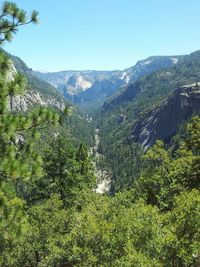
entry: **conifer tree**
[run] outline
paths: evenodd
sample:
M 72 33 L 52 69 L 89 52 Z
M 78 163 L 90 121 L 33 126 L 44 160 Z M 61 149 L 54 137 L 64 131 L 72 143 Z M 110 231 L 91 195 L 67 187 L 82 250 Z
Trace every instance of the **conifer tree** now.
M 40 108 L 30 113 L 26 114 L 16 113 L 8 109 L 10 96 L 11 97 L 25 93 L 26 81 L 22 74 L 12 72 L 12 64 L 8 57 L 2 53 L 0 55 L 0 178 L 2 179 L 22 177 L 29 177 L 32 175 L 40 175 L 42 170 L 41 167 L 42 161 L 41 157 L 34 149 L 34 142 L 39 138 L 39 134 L 36 130 L 36 128 L 45 128 L 59 120 L 59 116 L 54 112 L 48 109 Z M 14 33 L 16 33 L 20 26 L 31 23 L 37 23 L 38 19 L 37 20 L 38 13 L 34 10 L 29 20 L 25 11 L 17 7 L 16 3 L 10 2 L 5 2 L 2 7 L 0 18 L 0 43 L 2 44 L 6 41 L 10 41 Z M 33 142 L 27 143 L 26 140 L 25 135 L 27 131 Z
M 80 192 L 84 189 L 93 189 L 95 185 L 95 175 L 94 177 L 91 161 L 86 148 L 82 143 L 76 152 L 75 147 L 67 140 L 65 136 L 61 135 L 53 138 L 48 147 L 45 151 L 44 160 L 44 166 L 45 176 L 41 179 L 34 185 L 35 191 L 34 198 L 48 199 L 52 194 L 58 194 L 63 202 L 64 206 L 72 204 Z
M 22 9 L 18 8 L 18 6 L 13 2 L 7 1 L 3 3 L 0 14 L 0 44 L 2 44 L 7 41 L 11 41 L 13 36 L 18 30 L 19 27 L 28 24 L 32 23 L 36 24 L 38 21 L 38 12 L 34 10 L 30 16 L 31 17 L 28 17 L 26 12 Z
M 9 109 L 10 103 L 9 104 L 10 97 L 14 97 L 25 93 L 26 81 L 23 75 L 15 72 L 11 61 L 6 55 L 1 52 L 0 55 L 0 244 L 0 266 L 13 266 L 9 259 L 9 255 L 13 248 L 12 242 L 20 233 L 20 226 L 23 219 L 23 201 L 16 196 L 15 188 L 16 180 L 42 175 L 42 159 L 38 152 L 34 149 L 34 145 L 40 135 L 37 129 L 42 129 L 58 122 L 59 118 L 58 113 L 45 108 L 39 108 L 27 113 L 18 112 Z M 5 2 L 0 13 L 0 44 L 11 40 L 13 34 L 17 32 L 18 27 L 30 23 L 36 23 L 38 13 L 34 11 L 29 20 L 25 11 L 17 7 L 16 3 L 10 2 Z M 2 261 L 6 256 L 6 261 L 2 263 Z
M 91 162 L 87 147 L 82 143 L 81 143 L 78 150 L 76 154 L 76 159 L 79 163 L 79 171 L 83 178 L 83 182 L 89 187 L 91 188 L 94 187 L 95 183 L 95 179 L 93 171 L 93 167 Z

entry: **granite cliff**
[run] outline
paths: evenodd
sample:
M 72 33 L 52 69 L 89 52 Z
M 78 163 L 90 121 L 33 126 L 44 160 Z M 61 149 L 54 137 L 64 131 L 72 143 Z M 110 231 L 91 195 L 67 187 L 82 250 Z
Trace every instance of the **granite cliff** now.
M 200 113 L 200 83 L 196 83 L 182 86 L 175 91 L 172 96 L 171 96 L 157 108 L 153 109 L 146 114 L 142 116 L 135 125 L 132 131 L 132 137 L 135 142 L 141 143 L 145 150 L 151 146 L 159 139 L 163 140 L 168 142 L 173 135 L 175 135 L 180 125 L 189 119 L 194 115 Z
M 7 75 L 8 80 L 11 79 L 16 72 L 22 72 L 26 78 L 27 82 L 26 92 L 25 95 L 20 96 L 10 97 L 8 105 L 10 110 L 25 111 L 30 107 L 36 105 L 47 107 L 53 107 L 64 111 L 65 105 L 65 101 L 62 96 L 53 86 L 42 80 L 38 78 L 33 75 L 32 69 L 28 68 L 26 64 L 19 58 L 15 56 L 11 55 L 2 49 L 1 48 L 0 53 L 6 54 L 10 59 L 11 63 L 10 70 Z

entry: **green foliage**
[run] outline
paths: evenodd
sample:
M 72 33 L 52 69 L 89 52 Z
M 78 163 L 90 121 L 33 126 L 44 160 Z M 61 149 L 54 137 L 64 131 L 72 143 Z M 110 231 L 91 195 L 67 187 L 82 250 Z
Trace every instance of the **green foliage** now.
M 179 196 L 175 198 L 175 203 L 174 208 L 171 212 L 166 214 L 164 220 L 165 225 L 167 229 L 166 239 L 166 243 L 164 247 L 165 252 L 167 256 L 165 260 L 165 266 L 198 266 L 199 262 L 200 250 L 199 251 L 200 245 L 200 195 L 198 190 L 193 190 L 190 192 L 182 192 Z
M 123 166 L 130 165 L 119 164 L 118 168 L 122 169 L 122 177 L 116 187 L 120 189 L 123 185 L 123 176 L 128 177 L 128 184 L 131 189 L 111 196 L 107 195 L 99 195 L 94 192 L 95 177 L 87 148 L 80 141 L 79 148 L 75 147 L 67 134 L 62 133 L 56 123 L 61 120 L 56 112 L 48 109 L 39 108 L 24 114 L 8 111 L 7 103 L 10 95 L 24 93 L 24 78 L 18 74 L 8 80 L 9 61 L 4 55 L 0 55 L 0 101 L 1 105 L 0 118 L 0 266 L 7 267 L 55 267 L 78 266 L 97 266 L 176 267 L 199 267 L 200 251 L 200 196 L 199 192 L 200 148 L 200 120 L 197 116 L 189 123 L 184 138 L 177 138 L 178 143 L 168 150 L 160 140 L 144 156 L 137 146 L 128 146 L 123 149 L 122 132 L 115 133 L 113 141 L 120 140 L 117 149 L 110 147 L 110 156 L 123 152 L 133 165 L 133 169 L 129 173 L 125 167 L 123 175 Z M 5 10 L 9 9 L 10 15 L 15 9 L 15 3 L 5 4 Z M 111 133 L 107 143 L 111 145 Z M 100 148 L 104 153 L 105 148 L 102 144 Z M 133 183 L 135 176 L 139 176 L 138 180 Z M 137 170 L 137 175 L 133 175 L 133 170 Z M 118 160 L 122 161 L 123 157 L 119 156 Z M 31 20 L 35 21 L 34 14 Z M 119 131 L 124 127 L 119 126 Z M 118 174 L 117 167 L 114 171 Z M 183 73 L 187 74 L 187 68 Z M 48 128 L 53 124 L 54 128 Z
M 128 145 L 123 142 L 118 142 L 109 146 L 109 150 L 105 151 L 105 149 L 100 142 L 99 148 L 99 152 L 104 155 L 106 155 L 106 157 L 101 158 L 98 164 L 100 168 L 104 169 L 105 167 L 109 171 L 109 175 L 112 177 L 111 186 L 111 193 L 119 192 L 119 191 L 125 188 L 130 188 L 135 180 L 139 177 L 140 171 L 142 167 L 143 163 L 141 159 L 143 152 L 139 144 L 134 144 Z
M 133 148 L 132 141 L 132 132 L 135 124 L 139 118 L 145 117 L 147 112 L 158 106 L 170 96 L 178 87 L 200 81 L 200 52 L 198 51 L 188 56 L 183 57 L 174 67 L 168 69 L 164 69 L 142 77 L 135 83 L 127 86 L 119 95 L 107 102 L 96 117 L 100 132 L 101 139 L 100 141 L 100 145 L 104 155 L 108 166 L 110 170 L 115 169 L 115 172 L 113 176 L 113 190 L 116 191 L 129 185 L 130 178 L 129 173 L 129 160 L 125 160 L 128 158 L 132 158 L 130 144 Z M 138 171 L 136 166 L 135 170 L 132 171 L 132 179 L 137 178 Z M 120 122 L 121 115 L 124 116 L 124 120 Z M 140 156 L 135 160 L 140 162 Z M 122 168 L 125 172 L 121 172 Z
M 1 89 L 0 98 L 1 107 L 0 112 L 0 147 L 1 151 L 0 158 L 1 159 L 0 168 L 1 179 L 5 179 L 11 177 L 15 178 L 20 177 L 28 177 L 33 174 L 41 174 L 41 158 L 39 154 L 34 151 L 34 139 L 37 140 L 37 135 L 34 128 L 42 127 L 46 127 L 53 123 L 57 122 L 59 118 L 56 113 L 47 109 L 39 109 L 25 115 L 11 112 L 8 111 L 8 103 L 9 97 L 22 93 L 24 91 L 25 83 L 24 77 L 20 74 L 13 74 L 13 78 L 9 80 L 7 76 L 9 72 L 9 62 L 5 55 L 1 55 L 0 82 Z M 30 132 L 33 138 L 33 144 L 27 144 L 24 140 L 24 132 L 25 130 Z
M 60 266 L 150 266 L 175 266 L 179 267 L 186 266 L 198 266 L 199 248 L 199 223 L 200 209 L 199 211 L 200 198 L 199 191 L 195 190 L 190 192 L 180 194 L 175 201 L 174 209 L 167 213 L 162 213 L 156 208 L 150 205 L 146 205 L 144 201 L 140 200 L 133 203 L 127 203 L 127 195 L 123 195 L 112 198 L 97 195 L 94 193 L 85 193 L 81 195 L 82 203 L 81 209 L 63 208 L 62 202 L 59 196 L 54 195 L 48 200 L 42 203 L 36 205 L 29 209 L 28 214 L 28 220 L 26 223 L 26 228 L 17 239 L 17 247 L 13 247 L 10 262 L 14 262 L 12 266 L 43 266 L 47 267 Z
M 74 202 L 82 190 L 86 189 L 91 189 L 95 187 L 96 182 L 96 178 L 93 173 L 93 169 L 88 152 L 85 146 L 81 144 L 78 150 L 73 146 L 71 142 L 66 140 L 64 136 L 60 135 L 61 136 L 54 137 L 50 142 L 44 152 L 43 158 L 44 166 L 43 170 L 44 174 L 42 178 L 34 179 L 29 182 L 24 186 L 23 195 L 29 203 L 33 203 L 42 199 L 47 199 L 54 194 L 58 194 L 63 202 L 63 206 L 71 206 Z
M 24 216 L 23 205 L 24 207 L 24 201 L 16 196 L 13 186 L 9 183 L 1 182 L 0 187 L 0 266 L 9 266 L 12 264 L 12 260 L 8 252 L 12 252 L 16 246 L 15 242 L 20 236 L 23 230 L 23 225 L 26 220 Z
M 175 196 L 182 192 L 195 188 L 200 189 L 200 156 L 199 151 L 200 133 L 199 129 L 200 123 L 199 117 L 194 117 L 192 121 L 188 125 L 186 135 L 186 140 L 181 142 L 173 153 L 165 148 L 163 142 L 159 141 L 150 149 L 143 158 L 145 162 L 144 167 L 139 178 L 136 182 L 136 194 L 141 197 L 145 198 L 147 202 L 157 206 L 162 209 L 171 209 L 173 206 Z
M 21 266 L 38 266 L 47 267 L 61 266 L 147 266 L 158 267 L 163 266 L 184 267 L 188 266 L 197 267 L 199 258 L 200 226 L 200 196 L 197 184 L 189 183 L 189 174 L 185 176 L 185 166 L 183 162 L 183 158 L 198 156 L 197 150 L 191 151 L 189 140 L 197 140 L 197 132 L 193 130 L 197 128 L 198 118 L 194 119 L 188 126 L 187 137 L 174 152 L 175 157 L 164 146 L 160 141 L 143 157 L 145 161 L 142 174 L 138 181 L 131 190 L 119 193 L 113 197 L 95 194 L 91 189 L 93 185 L 91 167 L 86 148 L 82 143 L 77 151 L 62 135 L 54 139 L 45 150 L 44 158 L 46 175 L 38 182 L 32 184 L 34 190 L 30 191 L 32 198 L 37 194 L 37 202 L 31 201 L 25 215 L 18 207 L 23 205 L 23 201 L 15 197 L 15 190 L 11 190 L 17 206 L 9 208 L 10 219 L 16 216 L 16 220 L 10 224 L 6 217 L 2 218 L 4 223 L 9 223 L 10 227 L 9 234 L 10 242 L 2 235 L 2 242 L 1 253 L 2 266 L 16 267 Z M 17 231 L 16 222 L 21 230 Z M 186 159 L 187 166 L 191 172 L 189 164 Z M 10 203 L 7 199 L 2 201 Z
M 18 6 L 13 2 L 7 1 L 5 2 L 4 2 L 1 9 L 0 18 L 0 44 L 1 44 L 7 41 L 11 41 L 13 36 L 18 30 L 19 27 L 26 24 L 33 23 L 37 23 L 38 21 L 38 13 L 37 11 L 33 11 L 29 18 L 27 18 L 27 12 L 22 9 L 18 8 Z
M 65 116 L 64 123 L 70 130 L 72 137 L 71 135 L 71 140 L 75 139 L 74 140 L 73 142 L 77 145 L 79 145 L 81 141 L 82 142 L 84 143 L 88 146 L 94 146 L 94 132 L 95 132 L 93 123 L 88 121 L 88 120 L 87 116 L 78 109 L 75 107 L 71 107 L 69 111 L 70 112 L 72 113 L 67 116 Z
M 88 121 L 87 116 L 76 107 L 71 107 L 68 103 L 64 101 L 61 95 L 58 90 L 46 82 L 34 76 L 32 70 L 28 68 L 24 62 L 20 58 L 13 56 L 2 49 L 0 49 L 0 54 L 8 59 L 9 58 L 11 59 L 17 71 L 23 74 L 27 81 L 26 83 L 25 92 L 30 92 L 38 94 L 39 93 L 43 99 L 51 100 L 49 101 L 52 102 L 52 106 L 54 106 L 54 103 L 58 103 L 55 105 L 64 104 L 66 107 L 63 113 L 57 108 L 55 107 L 56 111 L 60 114 L 60 126 L 52 128 L 49 132 L 53 131 L 58 132 L 68 132 L 70 140 L 78 146 L 80 142 L 84 142 L 88 146 L 93 146 L 94 142 L 94 129 L 93 124 Z M 12 67 L 11 61 L 8 60 L 9 65 Z M 29 107 L 29 110 L 33 108 Z

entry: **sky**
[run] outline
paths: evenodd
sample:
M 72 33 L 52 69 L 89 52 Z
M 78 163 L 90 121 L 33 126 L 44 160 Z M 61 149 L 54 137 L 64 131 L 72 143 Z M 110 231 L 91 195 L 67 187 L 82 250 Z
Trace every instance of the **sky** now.
M 21 27 L 11 43 L 5 44 L 3 48 L 14 55 L 18 56 L 30 67 L 35 70 L 51 71 L 70 70 L 121 70 L 134 65 L 137 61 L 153 55 L 174 55 L 187 54 L 200 49 L 200 0 L 55 0 L 16 0 L 17 5 L 24 9 L 29 13 L 34 9 L 40 13 L 40 22 L 37 26 L 33 25 L 29 25 Z

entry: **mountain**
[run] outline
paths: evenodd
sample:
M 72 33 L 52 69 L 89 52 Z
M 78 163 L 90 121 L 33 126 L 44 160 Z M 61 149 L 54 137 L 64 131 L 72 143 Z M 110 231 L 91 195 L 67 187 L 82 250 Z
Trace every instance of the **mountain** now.
M 34 76 L 33 73 L 32 69 L 27 67 L 27 65 L 18 57 L 12 55 L 8 53 L 4 50 L 0 48 L 0 53 L 3 53 L 7 55 L 10 59 L 12 63 L 12 66 L 13 72 L 19 72 L 23 73 L 27 80 L 27 91 L 25 95 L 23 96 L 17 96 L 13 97 L 10 99 L 10 103 L 11 109 L 25 111 L 30 107 L 34 105 L 40 105 L 48 107 L 52 107 L 57 108 L 61 110 L 64 110 L 66 102 L 63 97 L 53 86 L 42 80 Z
M 198 115 L 200 112 L 200 83 L 193 83 L 195 84 L 186 85 L 181 87 L 176 90 L 172 96 L 171 96 L 163 103 L 158 107 L 148 112 L 145 117 L 141 117 L 134 127 L 132 131 L 132 135 L 134 142 L 139 142 L 143 146 L 145 150 L 151 146 L 155 144 L 156 140 L 162 140 L 168 142 L 177 132 L 180 125 L 189 119 L 194 115 Z
M 106 100 L 107 99 L 123 84 L 121 80 L 117 80 L 113 82 L 109 80 L 105 79 L 100 81 L 96 80 L 92 86 L 88 89 L 82 92 L 77 95 L 73 96 L 73 101 L 82 108 L 88 111 L 91 111 L 97 109 L 97 108 L 102 106 Z
M 25 112 L 29 109 L 42 106 L 51 108 L 56 109 L 57 112 L 60 113 L 64 110 L 66 105 L 71 107 L 71 115 L 65 118 L 62 125 L 57 126 L 52 130 L 56 133 L 60 131 L 72 141 L 77 144 L 83 142 L 89 146 L 94 144 L 94 134 L 93 127 L 89 121 L 87 116 L 80 109 L 69 104 L 58 91 L 58 90 L 51 85 L 45 81 L 38 78 L 34 76 L 31 68 L 28 68 L 26 64 L 18 57 L 12 55 L 8 53 L 4 50 L 0 48 L 0 53 L 4 53 L 10 58 L 11 62 L 11 69 L 8 75 L 8 79 L 12 79 L 14 73 L 19 72 L 23 73 L 27 80 L 27 84 L 26 91 L 25 95 L 14 96 L 9 98 L 8 108 L 12 111 L 16 111 Z
M 115 73 L 118 73 L 118 71 L 95 71 L 91 70 L 85 71 L 74 71 L 68 70 L 70 71 L 50 72 L 44 72 L 34 71 L 34 75 L 46 81 L 54 86 L 59 90 L 65 93 L 65 91 L 70 95 L 76 95 L 88 89 L 93 85 L 96 80 L 100 81 L 104 79 L 109 79 L 109 77 Z
M 188 83 L 198 82 L 199 72 L 199 68 L 200 50 L 189 55 L 183 56 L 180 57 L 178 62 L 173 66 L 167 68 L 161 69 L 152 73 L 146 75 L 134 82 L 129 83 L 121 92 L 108 100 L 105 104 L 103 108 L 106 109 L 117 109 L 117 106 L 128 105 L 136 99 L 140 101 L 138 108 L 142 109 L 145 108 L 148 103 L 155 102 L 159 99 L 161 99 L 166 96 L 171 92 L 173 92 L 176 88 Z
M 14 70 L 23 73 L 27 80 L 27 92 L 25 96 L 17 96 L 11 99 L 12 107 L 17 110 L 21 110 L 24 111 L 29 107 L 27 106 L 39 105 L 58 108 L 58 109 L 63 110 L 64 110 L 65 106 L 65 100 L 64 100 L 62 95 L 51 85 L 44 81 L 38 78 L 33 75 L 32 69 L 28 68 L 26 64 L 18 57 L 12 55 L 1 49 L 0 53 L 5 53 L 10 58 L 13 63 Z
M 91 87 L 90 82 L 93 84 L 95 80 L 100 80 L 105 79 L 111 75 L 113 73 L 115 73 L 115 71 L 89 71 L 91 70 L 85 71 L 78 71 L 68 70 L 70 71 L 50 72 L 46 72 L 34 71 L 34 75 L 35 75 L 51 84 L 57 88 L 60 88 L 60 86 L 68 86 L 68 85 L 76 89 L 74 92 L 68 92 L 72 94 L 77 94 L 79 90 L 80 91 L 84 91 L 84 89 Z M 78 80 L 77 81 L 77 82 L 74 81 Z
M 153 56 L 155 57 L 150 57 L 144 60 L 138 61 L 136 65 L 130 68 L 128 68 L 122 71 L 117 70 L 115 71 L 74 71 L 48 72 L 44 72 L 34 71 L 34 75 L 46 81 L 56 87 L 64 96 L 64 97 L 72 102 L 77 104 L 87 110 L 93 110 L 103 105 L 104 102 L 116 92 L 120 91 L 120 89 L 135 81 L 137 81 L 140 77 L 158 70 L 170 67 L 178 63 L 178 61 L 183 57 L 177 56 L 172 57 L 168 56 Z
M 44 80 L 56 87 L 59 92 L 61 92 L 64 97 L 71 102 L 79 105 L 87 110 L 91 108 L 91 109 L 95 109 L 101 105 L 113 92 L 113 88 L 115 85 L 115 90 L 123 83 L 119 75 L 120 72 L 121 71 L 94 71 L 65 71 L 49 73 L 48 72 L 44 73 L 36 71 L 34 71 L 34 75 L 39 78 Z M 117 77 L 119 76 L 118 83 L 113 84 L 111 77 L 115 75 Z M 105 89 L 105 83 L 107 83 L 107 87 Z M 103 89 L 102 91 L 101 86 Z
M 137 154 L 140 150 L 138 146 L 140 143 L 145 149 L 154 144 L 157 139 L 162 139 L 169 142 L 169 139 L 177 132 L 177 128 L 200 109 L 199 104 L 199 95 L 193 92 L 194 86 L 190 86 L 187 90 L 182 86 L 194 84 L 195 86 L 200 80 L 200 51 L 197 51 L 192 54 L 180 57 L 177 63 L 173 66 L 159 70 L 141 77 L 134 82 L 130 82 L 125 88 L 107 101 L 100 110 L 96 117 L 100 136 L 100 152 L 106 157 L 102 161 L 102 165 L 112 170 L 113 182 L 112 186 L 114 191 L 120 190 L 121 186 L 129 184 L 133 179 L 137 178 L 139 168 L 138 164 L 142 164 L 138 159 Z M 184 91 L 180 91 L 185 89 L 187 94 L 183 99 Z M 182 101 L 185 101 L 185 107 Z

